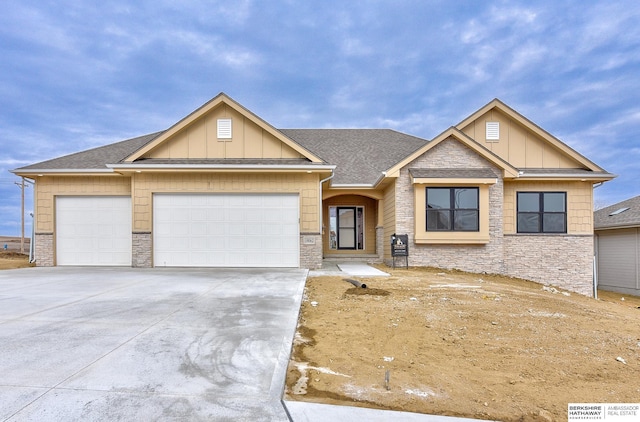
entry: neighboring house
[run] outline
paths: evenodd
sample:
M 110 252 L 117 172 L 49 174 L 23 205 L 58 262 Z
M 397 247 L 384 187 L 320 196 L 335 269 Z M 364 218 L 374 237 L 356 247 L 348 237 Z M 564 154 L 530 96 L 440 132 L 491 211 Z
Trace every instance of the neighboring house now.
M 599 210 L 594 213 L 595 226 L 598 285 L 600 289 L 640 296 L 640 195 Z
M 392 264 L 390 237 L 399 233 L 409 235 L 409 264 L 509 275 L 552 284 L 588 295 L 592 293 L 593 221 L 593 185 L 615 177 L 496 99 L 430 141 L 386 129 L 277 129 L 222 93 L 167 130 L 16 169 L 15 174 L 35 180 L 35 226 L 37 265 L 120 265 L 138 267 L 321 267 L 324 258 L 347 258 Z

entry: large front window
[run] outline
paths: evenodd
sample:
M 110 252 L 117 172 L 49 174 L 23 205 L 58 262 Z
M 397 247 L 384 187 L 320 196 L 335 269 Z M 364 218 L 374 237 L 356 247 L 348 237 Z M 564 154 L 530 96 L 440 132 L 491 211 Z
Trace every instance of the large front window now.
M 439 188 L 428 187 L 426 190 L 426 231 L 479 231 L 479 192 L 478 188 L 463 187 L 447 188 L 437 187 Z
M 566 233 L 567 230 L 566 225 L 567 220 L 566 205 L 566 192 L 517 192 L 517 229 L 518 233 Z

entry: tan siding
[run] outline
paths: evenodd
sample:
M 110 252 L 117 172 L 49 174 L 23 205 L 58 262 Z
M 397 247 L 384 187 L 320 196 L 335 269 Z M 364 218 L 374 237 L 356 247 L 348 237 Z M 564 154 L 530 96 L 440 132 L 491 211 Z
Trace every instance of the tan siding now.
M 581 168 L 582 166 L 574 160 L 554 147 L 535 133 L 497 109 L 492 109 L 464 127 L 463 132 L 500 157 L 514 166 L 520 168 Z M 486 141 L 486 125 L 487 121 L 496 121 L 500 123 L 500 141 Z
M 384 237 L 383 241 L 384 243 L 384 259 L 391 259 L 391 249 L 390 242 L 387 241 L 396 230 L 396 212 L 395 214 L 396 202 L 395 200 L 396 196 L 395 181 L 384 191 Z
M 164 158 L 179 159 L 190 158 L 194 159 L 211 158 L 302 158 L 301 154 L 288 146 L 234 109 L 225 104 L 221 104 L 193 122 L 157 147 L 145 154 L 144 158 Z M 217 138 L 217 121 L 221 118 L 232 118 L 232 138 L 223 140 Z
M 188 157 L 193 158 L 203 158 L 207 157 L 207 128 L 205 119 L 198 119 L 189 130 L 188 135 Z
M 54 231 L 55 213 L 55 196 L 70 195 L 131 195 L 131 181 L 130 177 L 118 176 L 90 177 L 86 176 L 76 177 L 51 177 L 45 176 L 37 178 L 36 183 L 37 206 L 36 209 L 36 232 L 41 233 L 51 233 Z
M 152 231 L 152 194 L 158 192 L 172 193 L 191 192 L 213 193 L 217 192 L 232 193 L 248 193 L 252 192 L 269 193 L 298 193 L 300 197 L 300 233 L 319 233 L 318 216 L 318 176 L 311 174 L 289 174 L 283 173 L 261 174 L 240 174 L 236 173 L 220 174 L 205 173 L 193 174 L 147 174 L 143 173 L 134 176 L 134 189 L 133 206 L 134 214 L 133 231 Z
M 556 182 L 552 181 L 548 182 L 535 181 L 527 182 L 505 182 L 504 205 L 504 230 L 505 234 L 514 234 L 517 230 L 517 197 L 516 192 L 530 191 L 543 192 L 552 191 L 567 192 L 567 226 L 568 234 L 573 234 L 577 235 L 586 234 L 593 234 L 593 191 L 592 184 L 588 182 Z
M 526 139 L 527 137 L 526 132 L 522 126 L 514 125 L 509 127 L 509 142 L 510 146 L 509 151 L 509 161 L 512 166 L 519 168 L 526 167 Z
M 262 158 L 264 153 L 263 144 L 263 130 L 257 125 L 249 121 L 245 126 L 245 150 L 253 156 L 249 158 Z

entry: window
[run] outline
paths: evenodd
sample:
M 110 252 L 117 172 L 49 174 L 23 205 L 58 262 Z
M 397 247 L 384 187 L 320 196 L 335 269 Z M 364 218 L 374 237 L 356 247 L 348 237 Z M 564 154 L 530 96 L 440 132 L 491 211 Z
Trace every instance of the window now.
M 478 188 L 467 188 L 463 187 L 449 188 L 434 188 L 428 187 L 426 190 L 426 231 L 479 231 L 479 192 Z
M 566 198 L 566 192 L 517 192 L 517 233 L 566 233 L 567 229 Z

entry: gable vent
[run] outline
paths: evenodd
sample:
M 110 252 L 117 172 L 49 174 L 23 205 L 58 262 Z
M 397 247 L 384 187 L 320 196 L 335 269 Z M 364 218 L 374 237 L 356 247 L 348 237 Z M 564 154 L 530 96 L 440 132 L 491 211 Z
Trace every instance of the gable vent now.
M 490 140 L 497 141 L 500 139 L 499 136 L 499 122 L 486 122 L 486 140 Z
M 217 119 L 217 139 L 232 139 L 232 119 Z

